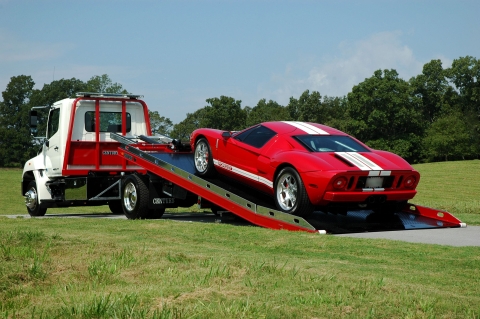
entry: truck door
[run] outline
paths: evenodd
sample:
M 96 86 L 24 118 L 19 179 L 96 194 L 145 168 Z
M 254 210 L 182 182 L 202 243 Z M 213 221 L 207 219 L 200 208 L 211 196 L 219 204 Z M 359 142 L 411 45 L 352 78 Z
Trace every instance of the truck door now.
M 56 176 L 60 176 L 62 174 L 61 159 L 61 155 L 64 151 L 62 146 L 59 128 L 60 116 L 60 108 L 56 108 L 51 110 L 49 116 L 47 126 L 47 140 L 43 146 L 43 151 L 47 175 L 50 177 Z

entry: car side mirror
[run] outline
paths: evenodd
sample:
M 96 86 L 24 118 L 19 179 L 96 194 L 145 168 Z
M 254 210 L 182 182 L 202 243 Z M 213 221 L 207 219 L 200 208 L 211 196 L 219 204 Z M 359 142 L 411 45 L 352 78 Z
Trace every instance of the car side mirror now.
M 231 136 L 231 132 L 227 131 L 223 131 L 221 136 L 226 139 L 230 138 Z

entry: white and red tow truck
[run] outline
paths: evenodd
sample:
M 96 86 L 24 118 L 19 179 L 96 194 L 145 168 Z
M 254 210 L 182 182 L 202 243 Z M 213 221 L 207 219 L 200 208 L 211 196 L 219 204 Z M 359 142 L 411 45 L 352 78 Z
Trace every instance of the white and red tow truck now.
M 125 94 L 91 93 L 83 92 L 77 94 L 77 98 L 70 98 L 59 101 L 48 107 L 46 137 L 40 138 L 41 150 L 37 156 L 27 161 L 23 169 L 21 190 L 28 213 L 32 216 L 44 216 L 47 209 L 64 207 L 108 205 L 113 214 L 124 214 L 130 219 L 161 217 L 167 208 L 180 207 L 189 207 L 200 201 L 212 207 L 212 211 L 225 210 L 253 224 L 274 229 L 299 230 L 314 232 L 325 232 L 324 224 L 314 218 L 310 220 L 278 211 L 255 192 L 235 187 L 219 180 L 206 179 L 196 176 L 193 161 L 193 154 L 189 144 L 164 136 L 152 136 L 148 108 L 140 95 Z M 406 228 L 461 227 L 465 225 L 447 212 L 409 204 L 397 214 Z M 30 113 L 32 134 L 37 131 L 38 107 L 34 107 Z

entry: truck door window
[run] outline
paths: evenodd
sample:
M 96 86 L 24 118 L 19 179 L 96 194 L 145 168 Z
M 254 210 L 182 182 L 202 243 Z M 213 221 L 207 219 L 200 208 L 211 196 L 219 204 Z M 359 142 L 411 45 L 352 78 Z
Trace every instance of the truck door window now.
M 57 132 L 59 127 L 60 113 L 60 108 L 56 108 L 58 109 L 53 109 L 50 113 L 49 119 L 48 120 L 47 135 L 47 139 L 49 139 Z
M 122 132 L 122 112 L 100 112 L 100 132 Z M 95 132 L 95 111 L 87 111 L 85 114 L 85 130 L 88 132 Z M 126 128 L 126 132 L 131 132 L 131 117 L 130 113 L 126 113 L 126 122 L 127 126 Z

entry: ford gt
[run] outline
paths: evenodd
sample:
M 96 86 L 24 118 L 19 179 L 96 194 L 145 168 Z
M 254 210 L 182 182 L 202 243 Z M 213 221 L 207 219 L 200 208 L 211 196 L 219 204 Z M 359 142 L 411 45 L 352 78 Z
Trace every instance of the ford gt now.
M 321 124 L 295 121 L 275 121 L 262 123 L 237 132 L 233 132 L 204 128 L 194 130 L 189 141 L 193 151 L 196 174 L 202 177 L 208 177 L 217 174 L 233 179 L 254 189 L 270 195 L 278 209 L 283 212 L 305 217 L 317 210 L 328 212 L 340 212 L 350 209 L 373 209 L 396 208 L 415 196 L 420 176 L 405 159 L 390 152 L 373 149 L 351 136 L 341 131 Z

